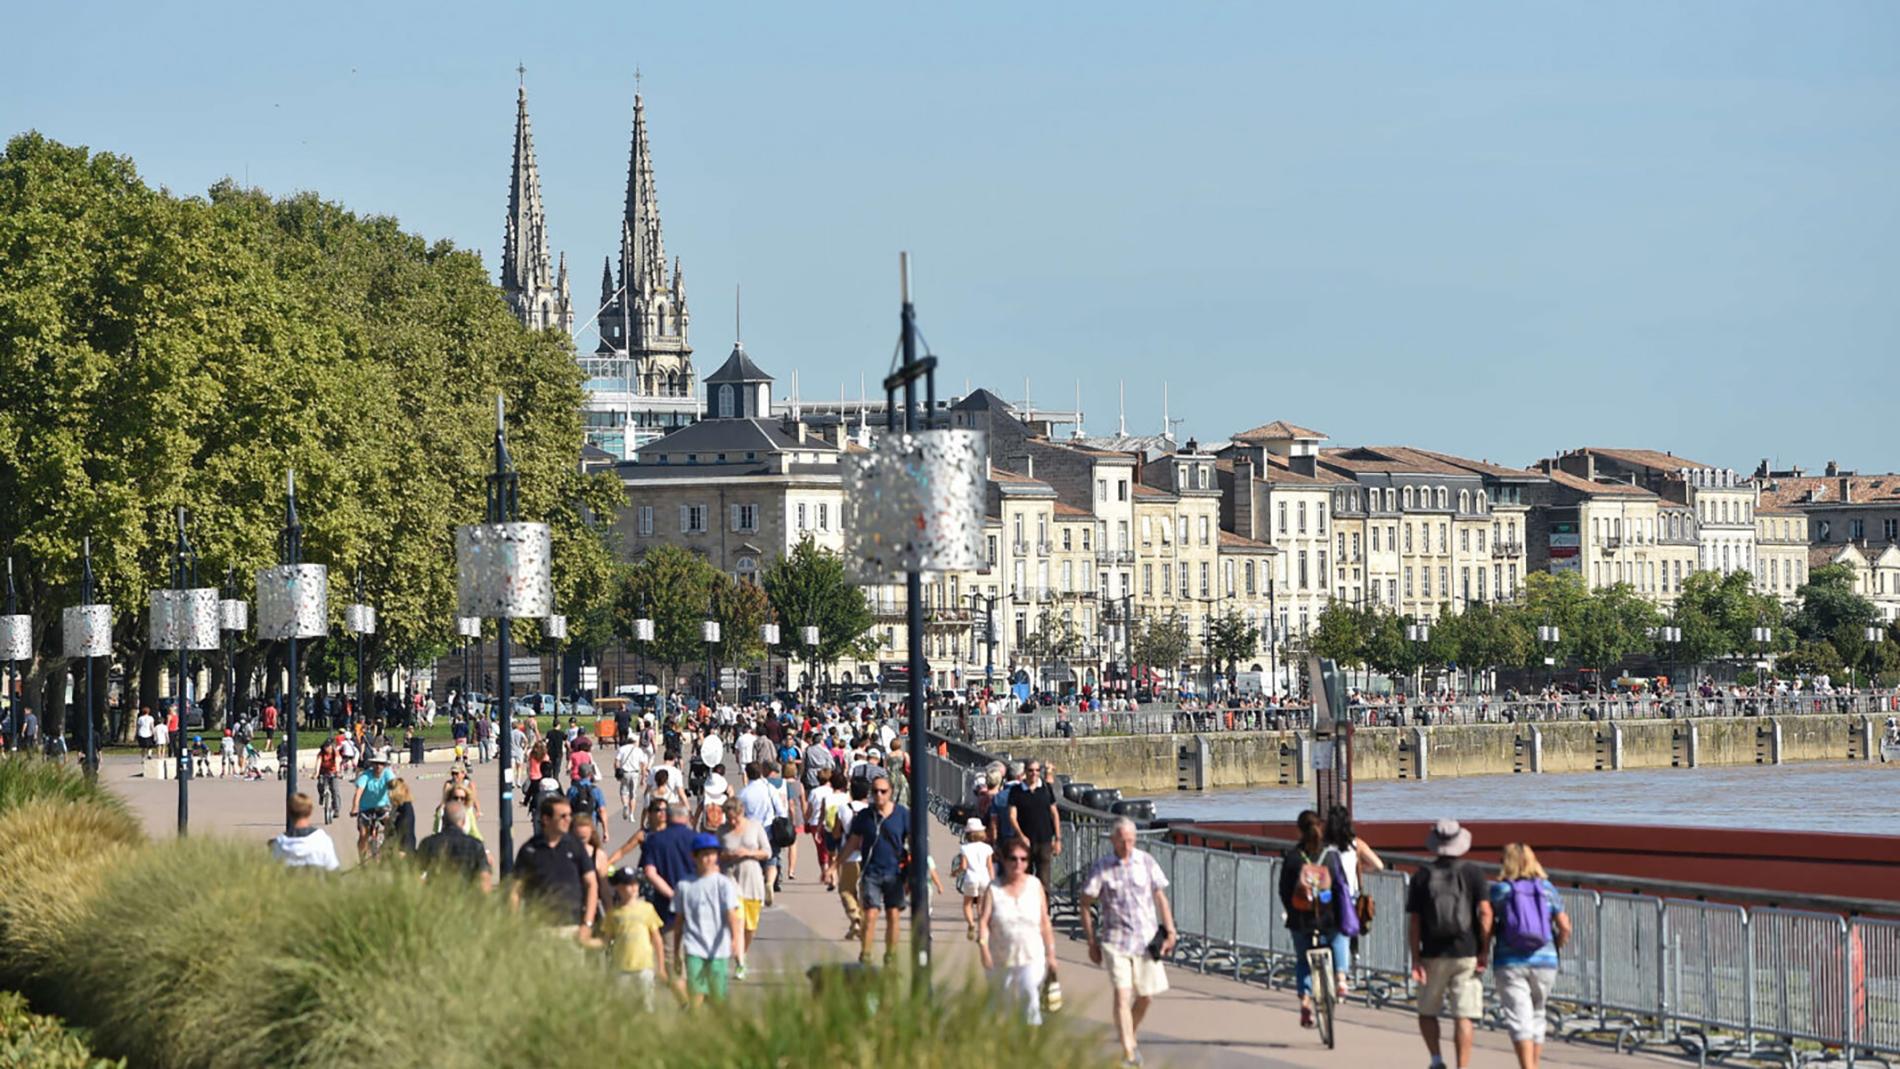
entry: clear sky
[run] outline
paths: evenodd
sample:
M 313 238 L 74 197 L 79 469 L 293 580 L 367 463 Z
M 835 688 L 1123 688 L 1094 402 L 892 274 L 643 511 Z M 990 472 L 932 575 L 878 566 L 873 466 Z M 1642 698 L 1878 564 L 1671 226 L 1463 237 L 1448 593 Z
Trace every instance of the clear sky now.
M 524 64 L 551 233 L 590 312 L 624 197 L 634 71 L 642 69 L 668 250 L 683 257 L 701 371 L 714 369 L 732 344 L 732 288 L 743 284 L 747 349 L 785 387 L 797 367 L 806 397 L 834 397 L 886 368 L 897 328 L 896 250 L 912 250 L 921 322 L 954 391 L 968 378 L 1012 398 L 1071 404 L 1078 378 L 1091 432 L 1115 430 L 1117 382 L 1126 381 L 1130 430 L 1158 431 L 1164 380 L 1184 431 L 1210 440 L 1279 417 L 1322 429 L 1338 443 L 1408 443 L 1516 464 L 1581 444 L 1652 447 L 1747 470 L 1758 460 L 1900 470 L 1900 9 L 1893 3 L 847 4 L 455 3 L 13 5 L 0 126 L 133 155 L 149 181 L 196 193 L 226 174 L 281 194 L 305 188 L 500 258 L 518 63 Z

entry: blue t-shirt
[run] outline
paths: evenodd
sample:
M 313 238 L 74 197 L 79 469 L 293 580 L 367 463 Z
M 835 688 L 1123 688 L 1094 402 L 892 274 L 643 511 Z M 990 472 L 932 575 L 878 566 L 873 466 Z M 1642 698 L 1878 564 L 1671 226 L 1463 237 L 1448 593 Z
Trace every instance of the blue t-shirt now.
M 1528 955 L 1508 944 L 1501 932 L 1505 908 L 1513 893 L 1510 883 L 1492 882 L 1489 886 L 1488 896 L 1493 910 L 1493 926 L 1498 935 L 1494 942 L 1492 965 L 1497 966 L 1518 966 L 1538 968 L 1556 968 L 1559 964 L 1558 952 L 1554 942 L 1548 943 Z M 1556 889 L 1547 879 L 1537 879 L 1549 907 L 1553 937 L 1556 932 L 1555 918 L 1565 913 L 1562 898 Z
M 910 816 L 906 807 L 896 804 L 888 817 L 881 817 L 875 806 L 867 807 L 854 818 L 847 834 L 857 836 L 862 843 L 868 844 L 862 871 L 867 878 L 896 878 L 900 873 L 903 851 L 907 848 L 910 831 Z
M 677 891 L 681 883 L 694 876 L 696 871 L 691 848 L 695 833 L 689 824 L 670 824 L 667 828 L 649 835 L 643 843 L 639 865 L 643 869 L 650 864 L 665 882 Z M 656 893 L 650 899 L 664 920 L 673 913 L 674 901 Z
M 387 808 L 389 804 L 388 793 L 395 779 L 393 772 L 385 769 L 380 778 L 370 771 L 361 772 L 354 784 L 361 792 L 359 810 L 369 810 Z

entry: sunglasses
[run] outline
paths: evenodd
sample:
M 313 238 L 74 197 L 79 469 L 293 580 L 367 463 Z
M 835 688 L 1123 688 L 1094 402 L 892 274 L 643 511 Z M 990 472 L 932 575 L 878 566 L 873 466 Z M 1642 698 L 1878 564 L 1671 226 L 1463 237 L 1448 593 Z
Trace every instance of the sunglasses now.
M 1009 863 L 1020 863 L 1027 864 L 1029 859 L 1027 855 L 1019 854 L 1010 854 L 1003 859 Z
M 467 801 L 469 797 L 466 793 L 458 792 L 450 795 L 451 800 Z
M 887 796 L 892 793 L 889 789 L 885 788 L 874 790 L 874 794 L 881 796 Z

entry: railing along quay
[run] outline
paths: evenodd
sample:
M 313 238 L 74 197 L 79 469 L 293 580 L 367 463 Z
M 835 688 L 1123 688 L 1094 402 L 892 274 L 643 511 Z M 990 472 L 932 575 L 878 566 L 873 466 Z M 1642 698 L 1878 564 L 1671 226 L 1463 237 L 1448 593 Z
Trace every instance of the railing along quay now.
M 1464 699 L 1455 701 L 1351 705 L 1352 722 L 1365 727 L 1489 724 L 1529 724 L 1572 721 L 1618 721 L 1844 714 L 1874 717 L 1900 716 L 1900 691 L 1866 691 L 1853 694 L 1760 696 L 1571 697 L 1557 700 L 1517 700 Z M 1019 738 L 1289 730 L 1310 727 L 1310 707 L 1303 705 L 1244 705 L 1238 708 L 1160 705 L 1136 712 L 1088 712 L 1061 710 L 994 714 L 971 711 L 962 715 L 936 714 L 930 718 L 933 732 L 974 742 Z
M 1700 1064 L 1732 1057 L 1774 1061 L 1796 1067 L 1818 1063 L 1887 1066 L 1900 1056 L 1900 902 L 1791 896 L 1704 885 L 1552 872 L 1573 926 L 1550 1004 L 1553 1037 L 1611 1043 L 1620 1051 L 1642 1048 L 1694 1058 Z M 1298 953 L 1276 897 L 1284 841 L 1209 832 L 1227 848 L 1178 844 L 1169 837 L 1194 834 L 1194 825 L 1140 828 L 1138 839 L 1166 872 L 1180 940 L 1170 963 L 1269 987 L 1291 987 Z M 1362 892 L 1375 902 L 1375 921 L 1357 942 L 1353 965 L 1356 995 L 1376 1007 L 1416 1005 L 1405 932 L 1406 875 L 1389 871 L 1362 874 Z M 1051 898 L 1058 925 L 1077 933 L 1077 891 L 1090 866 L 1110 852 L 1109 833 L 1117 816 L 1062 800 L 1066 850 L 1055 861 Z M 965 805 L 992 756 L 952 741 L 953 757 L 931 757 L 929 810 L 948 823 L 952 805 Z M 1388 863 L 1416 864 L 1424 858 L 1387 854 Z

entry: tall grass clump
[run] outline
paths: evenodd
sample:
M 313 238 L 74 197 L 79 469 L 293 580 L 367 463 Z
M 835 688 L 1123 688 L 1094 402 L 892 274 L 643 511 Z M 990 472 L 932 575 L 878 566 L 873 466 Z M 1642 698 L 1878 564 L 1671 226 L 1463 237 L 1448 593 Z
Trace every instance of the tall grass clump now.
M 14 1069 L 126 1069 L 123 1061 L 108 1061 L 94 1057 L 82 1038 L 67 1030 L 59 1020 L 30 1012 L 24 997 L 14 992 L 0 992 L 0 1064 Z
M 1045 1016 L 1045 1025 L 1035 1029 L 997 1007 L 991 989 L 981 978 L 939 976 L 935 988 L 926 994 L 913 989 L 909 975 L 886 969 L 860 985 L 832 984 L 816 993 L 798 983 L 763 996 L 735 989 L 735 999 L 758 998 L 754 1006 L 740 1001 L 733 1012 L 718 1015 L 716 1028 L 688 1019 L 683 1024 L 693 1039 L 669 1047 L 668 1065 L 731 1069 L 782 1069 L 787 1066 L 851 1066 L 898 1065 L 920 1069 L 967 1069 L 971 1066 L 1033 1065 L 1050 1069 L 1082 1069 L 1112 1064 L 1100 1037 L 1083 1034 L 1060 1015 Z
M 68 941 L 86 937 L 86 920 L 95 896 L 113 870 L 135 854 L 141 834 L 121 809 L 52 796 L 16 803 L 0 813 L 0 913 L 0 979 L 23 990 L 41 993 L 60 970 Z
M 18 753 L 0 757 L 0 813 L 32 801 L 47 799 L 90 804 L 122 817 L 133 838 L 127 841 L 144 841 L 142 828 L 121 797 L 94 780 L 87 778 L 80 769 Z

